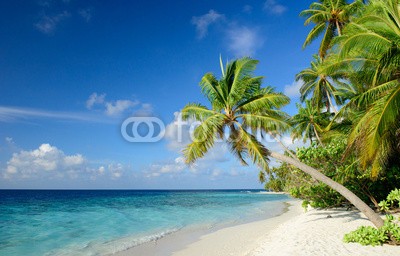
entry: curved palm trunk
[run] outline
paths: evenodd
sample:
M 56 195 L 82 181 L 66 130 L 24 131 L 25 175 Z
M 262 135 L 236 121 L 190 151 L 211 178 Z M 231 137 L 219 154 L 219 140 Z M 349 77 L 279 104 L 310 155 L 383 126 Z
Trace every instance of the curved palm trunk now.
M 334 113 L 337 114 L 337 110 L 334 106 L 330 97 L 329 93 L 327 91 L 327 96 L 329 104 L 329 108 L 332 108 Z M 329 114 L 330 113 L 330 109 L 328 109 Z
M 317 139 L 321 146 L 323 146 L 323 144 L 321 140 L 315 127 L 315 125 L 313 126 L 314 132 L 315 134 Z
M 365 203 L 352 192 L 348 189 L 342 185 L 334 181 L 317 170 L 297 160 L 281 154 L 275 152 L 271 152 L 271 157 L 281 161 L 285 162 L 294 166 L 300 169 L 304 172 L 310 175 L 314 178 L 321 182 L 322 182 L 341 194 L 343 196 L 359 210 L 378 228 L 383 226 L 384 222 L 382 218 L 376 213 Z
M 342 35 L 340 25 L 338 21 L 339 20 L 336 20 L 336 24 L 338 35 L 339 36 L 341 36 Z
M 280 139 L 276 138 L 278 137 L 276 136 L 271 132 L 269 132 L 270 136 L 274 138 L 284 149 L 292 158 L 297 159 L 298 159 L 296 155 L 292 153 L 290 149 L 285 145 L 283 143 Z

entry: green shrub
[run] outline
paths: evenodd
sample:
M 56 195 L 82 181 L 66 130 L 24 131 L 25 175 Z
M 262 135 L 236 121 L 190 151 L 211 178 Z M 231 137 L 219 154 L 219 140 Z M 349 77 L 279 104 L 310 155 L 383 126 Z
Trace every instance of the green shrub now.
M 361 226 L 356 230 L 344 235 L 344 242 L 348 243 L 352 242 L 356 242 L 361 244 L 364 245 L 371 245 L 373 246 L 380 245 L 386 241 L 388 239 L 386 235 L 383 231 L 370 226 Z
M 385 211 L 386 212 L 393 208 L 396 208 L 400 206 L 400 189 L 398 189 L 396 188 L 389 193 L 386 199 L 387 200 L 383 200 L 379 203 L 380 209 L 381 211 Z
M 370 245 L 374 246 L 383 244 L 384 243 L 389 243 L 400 244 L 400 226 L 396 223 L 395 223 L 393 215 L 387 215 L 384 226 L 377 229 L 373 227 L 369 226 L 361 226 L 356 230 L 344 235 L 344 242 L 348 243 L 353 242 L 359 243 L 363 245 Z

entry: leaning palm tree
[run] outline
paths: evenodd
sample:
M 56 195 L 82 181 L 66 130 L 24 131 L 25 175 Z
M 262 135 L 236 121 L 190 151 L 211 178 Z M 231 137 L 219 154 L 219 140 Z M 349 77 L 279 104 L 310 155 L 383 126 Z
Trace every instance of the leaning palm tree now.
M 330 113 L 326 112 L 322 112 L 317 108 L 313 106 L 310 100 L 306 100 L 304 108 L 301 104 L 297 104 L 298 113 L 292 117 L 290 121 L 293 127 L 292 132 L 292 140 L 303 139 L 303 143 L 308 139 L 312 145 L 314 137 L 321 146 L 322 144 L 321 135 L 324 131 L 324 129 L 329 123 Z
M 319 2 L 315 2 L 311 4 L 309 9 L 303 11 L 299 14 L 306 17 L 305 26 L 313 22 L 316 26 L 310 31 L 303 45 L 303 48 L 307 46 L 323 33 L 324 33 L 319 50 L 319 57 L 324 58 L 328 49 L 331 47 L 332 39 L 336 36 L 341 35 L 344 25 L 350 21 L 350 17 L 363 5 L 361 1 L 357 0 L 349 5 L 346 0 L 320 0 Z
M 252 77 L 258 61 L 248 58 L 243 58 L 228 63 L 224 69 L 221 63 L 222 76 L 219 80 L 211 73 L 205 74 L 200 83 L 202 91 L 211 104 L 211 108 L 197 103 L 191 103 L 185 106 L 182 111 L 182 117 L 186 119 L 193 118 L 201 123 L 194 131 L 194 139 L 183 151 L 186 163 L 191 164 L 206 154 L 218 138 L 224 139 L 230 146 L 231 151 L 243 164 L 247 164 L 246 158 L 248 157 L 264 171 L 268 172 L 269 157 L 288 163 L 300 169 L 317 180 L 326 184 L 341 194 L 361 211 L 378 227 L 383 226 L 383 220 L 367 205 L 353 193 L 342 185 L 334 181 L 315 169 L 300 162 L 296 159 L 268 150 L 266 146 L 257 139 L 252 128 L 260 129 L 265 132 L 285 131 L 288 126 L 286 119 L 287 115 L 278 109 L 289 102 L 289 98 L 282 94 L 274 92 L 270 87 L 261 88 L 262 77 Z M 224 131 L 229 131 L 228 135 L 224 136 Z
M 399 139 L 398 135 L 400 130 L 400 6 L 399 0 L 371 0 L 367 6 L 364 14 L 346 27 L 343 34 L 338 40 L 337 53 L 345 60 L 357 60 L 353 62 L 355 72 L 364 77 L 370 77 L 367 89 L 351 98 L 343 108 L 357 108 L 359 117 L 355 119 L 353 128 L 349 138 L 349 145 L 348 150 L 357 152 L 364 168 L 371 166 L 373 176 L 377 176 L 387 165 L 391 158 L 396 158 L 400 154 Z
M 262 88 L 261 85 L 263 77 L 253 77 L 252 73 L 255 69 L 258 61 L 248 58 L 243 58 L 229 63 L 224 70 L 221 63 L 223 77 L 219 81 L 212 73 L 207 73 L 202 79 L 200 84 L 204 95 L 206 96 L 212 105 L 212 109 L 208 109 L 207 107 L 200 104 L 194 103 L 189 104 L 182 109 L 182 116 L 184 119 L 193 118 L 203 122 L 200 126 L 195 129 L 194 136 L 194 141 L 185 148 L 184 154 L 188 163 L 192 163 L 198 158 L 203 156 L 213 145 L 216 139 L 226 139 L 231 151 L 243 164 L 247 164 L 245 157 L 250 156 L 254 163 L 258 164 L 263 171 L 268 171 L 268 160 L 269 150 L 260 142 L 255 138 L 254 131 L 258 130 L 262 132 L 274 133 L 288 130 L 289 126 L 287 122 L 288 115 L 278 109 L 289 103 L 290 99 L 286 96 L 280 93 L 276 93 L 271 87 Z M 229 136 L 224 138 L 224 133 L 225 129 L 229 129 Z M 248 130 L 252 129 L 253 133 Z
M 303 84 L 300 89 L 301 96 L 300 100 L 304 101 L 310 94 L 313 105 L 315 105 L 320 110 L 324 105 L 329 113 L 332 108 L 334 112 L 337 112 L 334 106 L 333 101 L 337 104 L 341 104 L 341 98 L 337 96 L 336 92 L 336 88 L 334 82 L 339 83 L 339 79 L 344 76 L 340 69 L 336 70 L 330 67 L 333 65 L 328 65 L 323 62 L 325 62 L 320 56 L 314 55 L 314 59 L 311 63 L 311 67 L 303 70 L 296 75 L 296 81 L 303 80 Z

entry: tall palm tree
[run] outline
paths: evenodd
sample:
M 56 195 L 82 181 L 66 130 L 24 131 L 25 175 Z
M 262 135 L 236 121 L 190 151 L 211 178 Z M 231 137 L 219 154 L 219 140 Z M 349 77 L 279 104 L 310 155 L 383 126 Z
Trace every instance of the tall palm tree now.
M 354 62 L 355 70 L 362 76 L 371 77 L 367 90 L 350 99 L 345 108 L 355 106 L 359 109 L 358 116 L 349 138 L 349 145 L 348 150 L 356 150 L 364 168 L 371 166 L 373 175 L 377 176 L 386 166 L 392 157 L 398 157 L 400 153 L 398 134 L 400 130 L 400 5 L 398 0 L 371 0 L 367 6 L 364 14 L 346 27 L 343 34 L 338 40 L 338 54 L 344 59 L 358 59 Z
M 341 194 L 361 211 L 378 227 L 383 226 L 383 220 L 367 205 L 353 193 L 342 185 L 334 181 L 315 169 L 300 162 L 296 159 L 268 150 L 255 136 L 249 129 L 256 128 L 275 133 L 280 130 L 284 131 L 287 129 L 286 114 L 278 109 L 288 103 L 290 99 L 282 94 L 274 92 L 271 88 L 261 88 L 262 77 L 252 77 L 258 61 L 247 58 L 243 58 L 228 63 L 222 70 L 222 77 L 218 80 L 211 72 L 204 75 L 200 83 L 202 91 L 211 104 L 211 108 L 195 103 L 190 103 L 183 108 L 182 115 L 185 119 L 193 118 L 201 123 L 194 131 L 194 140 L 183 151 L 186 163 L 191 164 L 205 155 L 212 146 L 217 138 L 223 138 L 230 146 L 231 151 L 243 164 L 247 164 L 246 160 L 247 156 L 264 171 L 268 171 L 268 163 L 269 157 L 288 163 L 300 169 L 317 180 L 326 184 Z M 228 136 L 224 136 L 224 131 L 229 131 Z
M 292 131 L 292 140 L 298 139 L 302 139 L 305 143 L 308 138 L 311 144 L 314 142 L 313 138 L 317 139 L 318 143 L 322 145 L 321 136 L 321 132 L 322 134 L 324 129 L 329 123 L 329 119 L 330 113 L 326 112 L 322 112 L 317 108 L 313 106 L 310 100 L 306 100 L 304 108 L 301 104 L 297 104 L 298 112 L 296 115 L 292 116 L 291 120 L 290 120 L 293 128 Z
M 350 4 L 348 4 L 346 0 L 319 0 L 319 2 L 315 2 L 310 5 L 309 9 L 305 10 L 300 13 L 300 16 L 304 16 L 307 18 L 304 24 L 307 25 L 311 23 L 315 23 L 315 26 L 309 33 L 303 45 L 303 48 L 308 45 L 323 33 L 324 33 L 319 50 L 319 57 L 324 58 L 328 49 L 331 47 L 332 39 L 336 36 L 342 34 L 343 27 L 350 21 L 350 17 L 362 6 L 362 1 L 357 0 Z
M 343 73 L 338 70 L 332 69 L 330 65 L 326 65 L 324 60 L 320 56 L 314 55 L 314 59 L 311 63 L 311 67 L 303 70 L 296 75 L 296 81 L 302 80 L 304 83 L 300 89 L 301 97 L 301 101 L 303 101 L 312 93 L 311 99 L 313 104 L 320 110 L 324 105 L 329 113 L 331 108 L 336 112 L 332 99 L 333 99 L 336 104 L 341 104 L 341 99 L 337 96 L 334 81 L 338 82 L 339 79 L 343 77 Z

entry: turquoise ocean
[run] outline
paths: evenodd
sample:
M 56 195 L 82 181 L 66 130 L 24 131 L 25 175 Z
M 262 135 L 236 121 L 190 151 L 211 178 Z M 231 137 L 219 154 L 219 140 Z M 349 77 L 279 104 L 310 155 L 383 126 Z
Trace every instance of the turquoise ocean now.
M 161 190 L 9 190 L 0 190 L 0 255 L 104 255 L 120 251 L 162 238 L 176 232 L 187 229 L 217 229 L 224 226 L 238 224 L 272 217 L 281 214 L 285 208 L 285 202 L 291 200 L 287 195 L 267 194 L 259 190 L 191 190 L 187 191 Z

